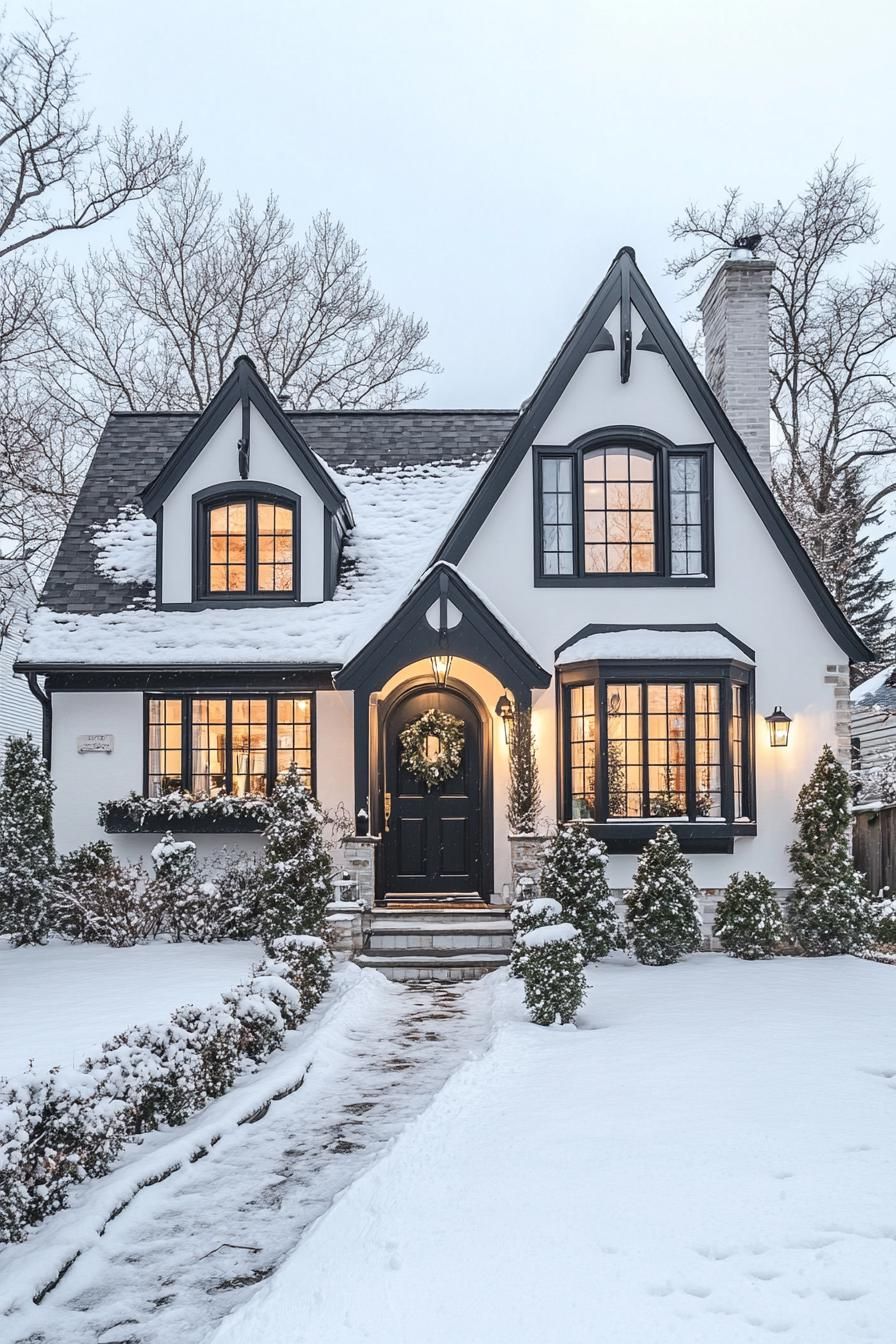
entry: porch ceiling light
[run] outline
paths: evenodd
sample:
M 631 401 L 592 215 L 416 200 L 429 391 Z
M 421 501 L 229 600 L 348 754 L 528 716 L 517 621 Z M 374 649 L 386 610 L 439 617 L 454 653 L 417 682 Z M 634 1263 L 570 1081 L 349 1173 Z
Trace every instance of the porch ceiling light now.
M 514 717 L 514 709 L 511 701 L 506 692 L 500 696 L 495 708 L 495 714 L 502 719 L 503 723 L 505 743 L 510 744 L 512 728 Z
M 434 682 L 439 687 L 445 687 L 449 676 L 453 660 L 452 656 L 447 650 L 447 630 L 443 627 L 439 632 L 439 651 L 431 655 L 431 664 Z
M 790 727 L 792 719 L 784 713 L 780 705 L 776 705 L 772 714 L 765 716 L 769 729 L 770 747 L 787 747 Z

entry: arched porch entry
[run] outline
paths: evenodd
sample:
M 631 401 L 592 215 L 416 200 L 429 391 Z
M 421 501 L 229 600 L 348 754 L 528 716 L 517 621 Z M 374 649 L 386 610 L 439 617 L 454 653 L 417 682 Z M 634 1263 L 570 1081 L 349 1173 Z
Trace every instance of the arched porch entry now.
M 470 587 L 453 567 L 440 562 L 423 577 L 396 613 L 335 677 L 336 688 L 354 692 L 355 805 L 357 814 L 369 817 L 370 835 L 377 838 L 377 898 L 394 893 L 433 894 L 472 892 L 488 897 L 493 889 L 493 821 L 492 810 L 493 710 L 459 669 L 474 665 L 488 674 L 489 683 L 508 690 L 518 710 L 530 708 L 532 689 L 548 687 L 551 677 L 509 631 L 497 613 Z M 399 742 L 401 729 L 438 701 L 464 723 L 463 762 L 455 778 L 436 789 L 424 790 L 401 769 Z M 430 660 L 437 655 L 451 664 L 443 687 L 428 672 Z

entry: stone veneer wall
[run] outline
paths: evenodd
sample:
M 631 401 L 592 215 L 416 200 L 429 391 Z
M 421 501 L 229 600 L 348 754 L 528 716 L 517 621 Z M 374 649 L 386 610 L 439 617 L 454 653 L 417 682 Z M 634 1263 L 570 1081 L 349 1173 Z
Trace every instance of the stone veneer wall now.
M 510 836 L 511 856 L 512 898 L 516 895 L 521 878 L 530 879 L 538 888 L 543 864 L 543 849 L 548 837 L 529 834 Z
M 835 722 L 836 740 L 833 745 L 838 760 L 848 770 L 852 769 L 851 750 L 851 710 L 849 665 L 844 663 L 826 665 L 825 683 L 832 687 L 835 706 Z
M 342 867 L 356 883 L 358 899 L 366 902 L 372 907 L 375 899 L 376 885 L 376 854 L 381 839 L 377 836 L 357 836 L 344 839 L 342 846 L 343 859 Z

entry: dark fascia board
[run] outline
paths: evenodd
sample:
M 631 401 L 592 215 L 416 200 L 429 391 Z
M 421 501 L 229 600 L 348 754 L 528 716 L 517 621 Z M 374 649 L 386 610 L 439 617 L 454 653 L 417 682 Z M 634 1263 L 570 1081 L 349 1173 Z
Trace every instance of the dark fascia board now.
M 823 625 L 853 661 L 872 662 L 875 656 L 846 619 L 821 578 L 730 421 L 636 265 L 633 249 L 626 247 L 619 251 L 604 279 L 577 322 L 442 543 L 434 559 L 458 563 L 522 461 L 585 355 L 589 352 L 614 307 L 621 299 L 624 275 L 631 288 L 631 299 L 658 349 L 663 354 L 754 507 Z
M 447 577 L 446 596 L 460 607 L 465 619 L 469 618 L 477 631 L 491 646 L 499 658 L 517 671 L 521 683 L 531 688 L 545 688 L 550 684 L 551 676 L 528 652 L 507 629 L 496 615 L 467 584 L 454 567 L 446 563 L 439 563 L 428 570 L 394 614 L 333 678 L 336 689 L 357 689 L 376 676 L 378 667 L 414 624 L 442 594 L 441 579 Z
M 48 690 L 79 689 L 142 689 L 159 687 L 241 689 L 280 683 L 300 686 L 312 680 L 317 689 L 332 687 L 332 678 L 339 665 L 326 664 L 186 665 L 96 665 L 53 663 L 46 662 L 37 664 L 26 661 L 16 665 L 16 671 L 46 674 Z
M 145 514 L 153 516 L 214 434 L 244 395 L 248 397 L 332 513 L 343 515 L 346 526 L 353 526 L 353 520 L 348 500 L 289 419 L 247 357 L 241 356 L 236 361 L 234 369 L 151 484 L 142 492 L 141 501 Z
M 596 634 L 613 633 L 630 630 L 642 629 L 669 632 L 711 632 L 720 634 L 741 649 L 748 659 L 755 662 L 755 651 L 724 627 L 717 623 L 707 624 L 670 624 L 650 622 L 639 622 L 626 624 L 589 624 L 561 644 L 555 651 L 555 660 L 568 648 L 580 640 Z M 628 659 L 624 661 L 638 661 Z

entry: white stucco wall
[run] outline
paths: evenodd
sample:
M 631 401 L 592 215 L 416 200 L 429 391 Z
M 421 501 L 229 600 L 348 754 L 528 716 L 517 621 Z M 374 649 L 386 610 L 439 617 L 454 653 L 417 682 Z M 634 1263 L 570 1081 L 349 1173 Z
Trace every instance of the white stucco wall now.
M 782 888 L 791 885 L 785 849 L 792 836 L 791 818 L 798 789 L 807 777 L 824 742 L 835 743 L 834 689 L 824 681 L 830 665 L 847 661 L 822 624 L 718 449 L 714 453 L 715 499 L 715 585 L 710 587 L 534 587 L 532 457 L 525 458 L 458 567 L 487 594 L 511 626 L 517 629 L 546 668 L 553 668 L 555 649 L 588 623 L 652 624 L 719 623 L 756 650 L 756 758 L 758 835 L 736 839 L 734 855 L 692 855 L 696 881 L 704 887 L 721 886 L 735 868 L 761 870 Z M 587 355 L 538 436 L 537 443 L 563 445 L 589 430 L 610 424 L 638 425 L 655 431 L 677 443 L 708 443 L 712 439 L 663 358 L 658 354 L 634 351 L 630 383 L 620 383 L 618 351 Z M 543 751 L 541 777 L 547 817 L 556 817 L 554 686 L 534 697 L 535 728 Z M 770 749 L 764 717 L 779 702 L 794 719 L 788 749 Z M 634 869 L 636 857 L 614 855 L 609 864 L 610 885 L 626 886 Z
M 189 603 L 192 599 L 192 566 L 193 494 L 210 487 L 238 480 L 237 443 L 241 434 L 241 408 L 236 405 L 165 501 L 163 507 L 162 560 L 162 603 Z M 324 506 L 314 488 L 253 404 L 250 408 L 250 462 L 249 483 L 264 482 L 287 488 L 301 497 L 300 570 L 301 602 L 322 601 L 324 589 Z

